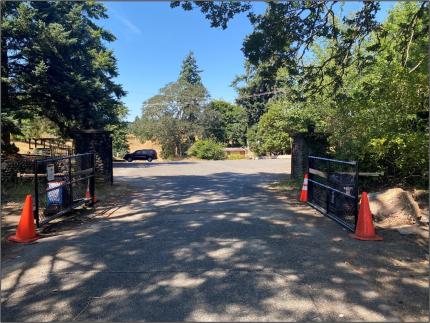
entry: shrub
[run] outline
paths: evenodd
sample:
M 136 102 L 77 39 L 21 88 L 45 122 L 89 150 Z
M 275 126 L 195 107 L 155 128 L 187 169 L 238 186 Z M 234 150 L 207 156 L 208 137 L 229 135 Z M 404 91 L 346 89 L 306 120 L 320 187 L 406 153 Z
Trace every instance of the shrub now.
M 197 141 L 192 145 L 188 151 L 188 155 L 196 157 L 200 159 L 215 160 L 220 160 L 226 158 L 222 145 L 212 140 L 208 139 L 209 140 L 203 140 Z

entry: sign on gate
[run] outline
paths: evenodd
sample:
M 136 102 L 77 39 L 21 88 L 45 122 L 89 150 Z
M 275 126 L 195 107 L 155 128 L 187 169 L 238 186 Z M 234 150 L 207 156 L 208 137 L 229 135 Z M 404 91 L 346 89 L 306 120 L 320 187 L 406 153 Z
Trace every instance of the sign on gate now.
M 47 181 L 53 181 L 55 178 L 55 165 L 53 164 L 48 164 L 46 168 L 47 174 Z
M 334 220 L 349 230 L 354 232 L 358 214 L 358 163 L 355 161 L 345 161 L 313 156 L 308 156 L 309 168 L 308 172 L 309 176 L 308 183 L 308 204 L 327 216 Z

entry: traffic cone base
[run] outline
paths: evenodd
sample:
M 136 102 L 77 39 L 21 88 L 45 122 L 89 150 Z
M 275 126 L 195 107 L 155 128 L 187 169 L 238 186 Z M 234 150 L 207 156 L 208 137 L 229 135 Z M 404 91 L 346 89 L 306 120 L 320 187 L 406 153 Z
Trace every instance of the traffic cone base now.
M 361 240 L 380 241 L 384 239 L 375 233 L 375 229 L 374 229 L 372 216 L 368 200 L 367 193 L 363 191 L 362 195 L 357 223 L 355 233 L 349 235 L 355 239 Z
M 8 237 L 7 239 L 10 241 L 22 243 L 27 243 L 32 242 L 40 238 L 39 237 L 36 232 L 36 228 L 34 222 L 33 212 L 32 207 L 32 195 L 27 195 L 16 232 L 15 234 Z
M 354 233 L 351 233 L 350 236 L 351 237 L 358 240 L 363 240 L 363 241 L 367 240 L 372 241 L 382 241 L 383 239 L 382 237 L 375 234 L 372 236 L 366 237 L 362 237 Z
M 40 237 L 39 235 L 35 234 L 36 235 L 32 238 L 25 239 L 21 238 L 15 234 L 10 236 L 6 239 L 9 241 L 21 243 L 29 243 L 39 239 Z

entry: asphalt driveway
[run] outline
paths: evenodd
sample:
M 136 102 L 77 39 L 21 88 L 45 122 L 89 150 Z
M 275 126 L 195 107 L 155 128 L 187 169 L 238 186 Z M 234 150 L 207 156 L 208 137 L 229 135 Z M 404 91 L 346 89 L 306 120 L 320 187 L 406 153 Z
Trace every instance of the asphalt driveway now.
M 428 319 L 428 252 L 394 231 L 383 230 L 384 242 L 366 242 L 353 240 L 335 223 L 302 204 L 269 187 L 271 183 L 287 178 L 290 170 L 290 159 L 274 160 L 186 162 L 116 163 L 114 171 L 116 184 L 112 187 L 110 208 L 90 221 L 46 237 L 31 245 L 11 245 L 11 254 L 2 258 L 2 321 L 98 320 L 109 321 L 347 321 L 422 321 Z

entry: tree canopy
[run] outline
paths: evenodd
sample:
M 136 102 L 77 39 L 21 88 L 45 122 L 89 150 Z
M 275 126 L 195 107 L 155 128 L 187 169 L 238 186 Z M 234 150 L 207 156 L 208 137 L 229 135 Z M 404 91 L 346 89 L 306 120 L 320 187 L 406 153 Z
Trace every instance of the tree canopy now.
M 247 129 L 246 114 L 245 110 L 241 107 L 221 100 L 212 100 L 205 108 L 202 115 L 201 120 L 203 134 L 201 135 L 205 138 L 210 138 L 227 145 L 235 147 L 246 146 L 246 133 Z
M 77 2 L 69 1 L 40 1 L 22 2 L 8 1 L 2 3 L 1 21 L 2 33 L 1 81 L 2 91 L 2 119 L 4 140 L 10 132 L 15 133 L 19 132 L 18 124 L 20 120 L 44 117 L 56 124 L 63 136 L 68 136 L 76 128 L 100 128 L 120 123 L 127 110 L 120 101 L 125 92 L 113 79 L 118 75 L 116 60 L 112 51 L 105 44 L 116 40 L 112 34 L 95 23 L 99 19 L 107 18 L 106 9 L 102 4 L 94 1 Z
M 182 64 L 181 71 L 179 76 L 179 80 L 194 85 L 202 85 L 200 74 L 202 71 L 198 68 L 196 60 L 193 53 L 194 52 L 190 52 L 184 60 Z
M 339 158 L 359 160 L 361 169 L 372 171 L 384 170 L 386 183 L 428 183 L 428 106 L 429 102 L 428 65 L 429 1 L 398 2 L 383 22 L 378 21 L 377 16 L 380 6 L 378 1 L 363 1 L 357 11 L 348 15 L 342 14 L 342 2 L 304 1 L 268 2 L 266 11 L 261 14 L 254 14 L 251 2 L 232 4 L 226 1 L 206 3 L 183 1 L 172 4 L 187 10 L 196 8 L 202 11 L 213 27 L 227 28 L 229 20 L 239 13 L 246 11 L 254 29 L 244 40 L 242 50 L 245 57 L 245 73 L 232 81 L 239 94 L 237 103 L 245 109 L 248 117 L 248 143 L 257 154 L 274 153 L 285 150 L 290 137 L 312 125 L 329 136 L 330 150 L 326 153 Z
M 191 145 L 195 142 L 197 137 L 201 131 L 198 121 L 208 97 L 208 92 L 201 82 L 199 73 L 201 72 L 198 68 L 196 61 L 192 54 L 189 54 L 184 61 L 177 81 L 168 84 L 159 90 L 159 93 L 144 102 L 142 108 L 142 116 L 136 119 L 130 128 L 135 135 L 142 140 L 153 140 L 161 144 L 162 148 L 162 153 L 164 157 L 183 156 Z

